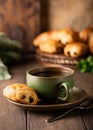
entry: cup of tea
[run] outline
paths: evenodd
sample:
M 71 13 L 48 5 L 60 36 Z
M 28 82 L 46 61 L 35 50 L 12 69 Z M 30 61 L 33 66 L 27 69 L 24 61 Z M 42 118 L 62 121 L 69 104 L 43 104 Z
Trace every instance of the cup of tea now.
M 54 66 L 50 67 L 46 66 L 47 67 L 43 67 L 31 68 L 31 69 L 27 71 L 26 80 L 26 82 L 28 86 L 33 88 L 37 93 L 39 98 L 46 101 L 53 101 L 59 99 L 63 101 L 67 101 L 72 95 L 73 94 L 74 78 L 74 70 L 70 68 L 64 67 L 58 67 Z

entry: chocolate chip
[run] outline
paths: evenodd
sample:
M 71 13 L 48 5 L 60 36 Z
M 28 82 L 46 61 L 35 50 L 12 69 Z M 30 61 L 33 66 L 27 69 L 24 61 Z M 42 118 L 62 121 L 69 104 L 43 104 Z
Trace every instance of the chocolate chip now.
M 74 55 L 77 55 L 76 51 L 75 53 L 74 51 Z
M 34 101 L 35 100 L 31 97 L 29 97 L 29 101 L 30 103 Z
M 27 97 L 24 95 L 23 94 L 21 98 L 24 99 Z
M 70 52 L 68 50 L 67 54 L 70 56 Z

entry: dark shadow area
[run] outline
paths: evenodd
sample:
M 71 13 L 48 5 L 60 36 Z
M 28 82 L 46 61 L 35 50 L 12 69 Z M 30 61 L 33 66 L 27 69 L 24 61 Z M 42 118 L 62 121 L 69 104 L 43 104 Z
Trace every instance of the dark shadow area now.
M 43 32 L 47 30 L 48 30 L 49 26 L 49 16 L 48 18 L 49 14 L 49 0 L 44 1 L 46 0 L 41 0 L 41 32 Z

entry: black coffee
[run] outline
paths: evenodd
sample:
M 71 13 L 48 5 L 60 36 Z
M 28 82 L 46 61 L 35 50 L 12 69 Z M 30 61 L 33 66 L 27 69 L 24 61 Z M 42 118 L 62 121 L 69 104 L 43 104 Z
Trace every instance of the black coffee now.
M 32 74 L 35 76 L 46 77 L 53 77 L 66 76 L 68 74 L 66 73 L 61 71 L 57 71 L 47 70 L 41 70 L 43 71 L 39 71 Z

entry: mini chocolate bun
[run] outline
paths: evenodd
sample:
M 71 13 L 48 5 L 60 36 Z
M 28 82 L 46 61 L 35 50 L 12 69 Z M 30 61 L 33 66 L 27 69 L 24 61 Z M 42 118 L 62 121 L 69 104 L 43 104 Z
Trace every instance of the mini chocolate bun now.
M 29 89 L 25 87 L 26 88 L 23 88 L 19 91 L 17 92 L 15 98 L 16 96 L 16 101 L 20 102 L 20 103 L 33 105 L 37 104 L 38 100 L 38 98 L 36 92 L 31 88 L 29 88 Z
M 53 53 L 51 54 L 56 53 L 61 53 L 63 51 L 64 45 L 58 41 L 57 41 L 50 39 L 45 41 L 44 42 L 43 40 L 39 46 L 39 50 L 43 52 L 49 53 Z
M 89 36 L 89 40 L 88 45 L 90 53 L 93 54 L 93 32 L 91 32 Z
M 39 47 L 39 46 L 41 43 L 42 42 L 46 41 L 50 39 L 52 39 L 57 36 L 56 31 L 57 30 L 52 30 L 54 31 L 50 31 L 44 32 L 40 34 L 36 37 L 33 39 L 33 44 L 35 47 Z
M 80 41 L 85 42 L 83 43 L 88 43 L 89 37 L 89 35 L 92 31 L 93 33 L 93 28 L 91 27 L 87 27 L 89 28 L 86 28 L 79 32 Z
M 27 85 L 19 83 L 14 83 L 16 84 L 11 84 L 5 87 L 3 91 L 3 95 L 9 99 L 13 100 L 13 101 L 27 104 L 37 104 L 38 100 L 38 97 L 36 93 L 33 88 L 27 86 Z
M 18 91 L 22 88 L 26 87 L 26 85 L 25 84 L 15 83 L 16 84 L 11 84 L 6 86 L 3 91 L 3 95 L 8 98 L 12 100 L 16 100 L 15 97 L 16 91 Z
M 77 32 L 74 30 L 70 28 L 64 28 L 66 29 L 59 30 L 57 31 L 57 35 L 54 40 L 60 41 L 61 43 L 65 45 L 72 42 L 79 41 L 79 36 L 78 32 Z
M 43 43 L 49 41 L 47 40 L 61 41 L 59 42 L 65 45 L 68 43 L 76 41 L 79 41 L 79 36 L 78 32 L 70 28 L 67 28 L 63 29 L 55 30 L 44 32 L 40 34 L 36 37 L 33 39 L 33 45 L 36 47 L 40 47 L 38 46 L 42 43 L 41 42 Z
M 87 54 L 88 52 L 88 45 L 85 44 L 80 42 L 73 42 L 75 43 L 70 43 L 65 46 L 64 51 L 64 55 L 69 57 L 78 58 L 83 56 Z

